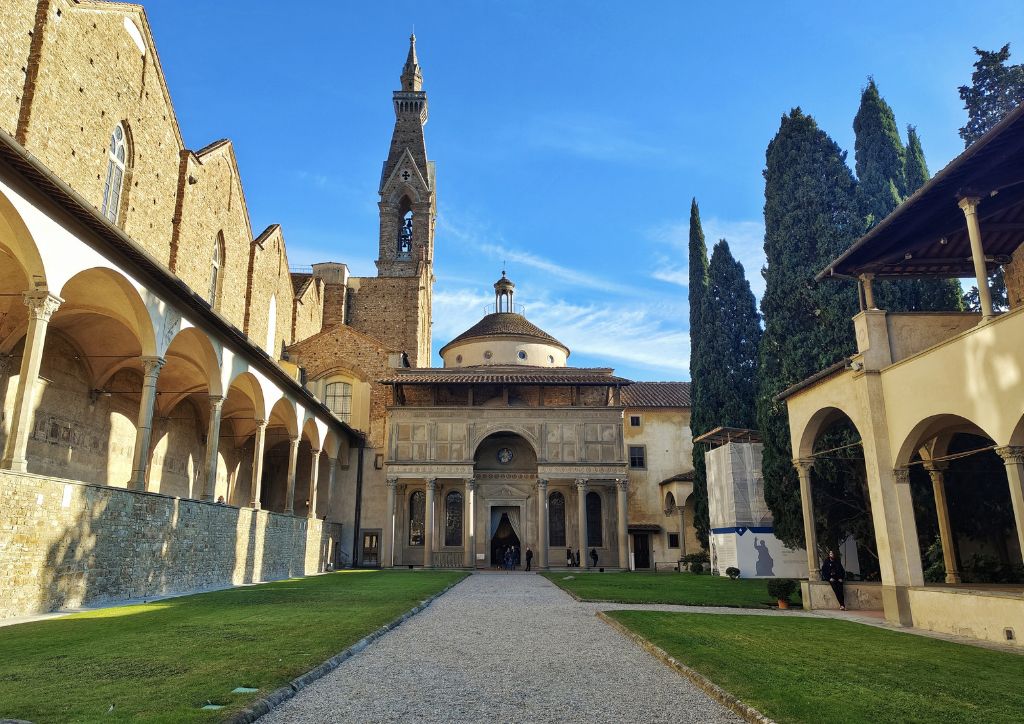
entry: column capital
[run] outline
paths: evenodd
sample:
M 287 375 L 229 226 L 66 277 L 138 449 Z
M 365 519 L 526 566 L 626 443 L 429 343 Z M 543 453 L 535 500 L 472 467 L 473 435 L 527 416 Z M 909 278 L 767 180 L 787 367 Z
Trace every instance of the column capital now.
M 139 359 L 141 360 L 143 368 L 144 376 L 148 378 L 152 377 L 155 378 L 159 373 L 162 367 L 166 362 L 165 358 L 157 356 L 141 356 Z
M 254 419 L 253 421 L 257 429 L 261 428 L 265 430 L 268 423 L 268 421 L 264 419 Z
M 319 458 L 321 451 L 320 449 L 312 449 L 311 452 L 312 457 L 315 459 Z
M 1014 446 L 1000 446 L 995 448 L 995 452 L 1001 457 L 1006 465 L 1017 464 L 1024 464 L 1024 446 Z
M 543 491 L 547 489 L 549 483 L 549 479 L 537 478 L 536 486 L 539 490 Z
M 907 467 L 902 467 L 893 469 L 893 474 L 895 483 L 901 485 L 907 485 L 910 481 L 910 469 Z
M 426 480 L 425 485 L 426 489 L 432 491 L 436 490 L 437 484 L 437 478 L 431 478 Z
M 797 470 L 798 474 L 809 474 L 815 462 L 813 458 L 795 458 L 792 462 L 795 469 Z
M 575 486 L 580 490 L 586 490 L 588 486 L 588 482 L 589 482 L 587 478 L 575 478 Z
M 976 213 L 977 207 L 981 200 L 979 197 L 968 196 L 960 199 L 959 198 L 958 205 L 966 215 L 972 215 Z
M 53 313 L 57 310 L 64 300 L 57 296 L 45 291 L 27 291 L 22 294 L 23 298 L 23 302 L 29 311 L 29 316 L 34 319 L 48 322 Z
M 399 482 L 398 478 L 387 478 L 386 483 L 387 487 L 393 490 L 397 489 Z
M 208 396 L 208 400 L 211 406 L 211 409 L 220 409 L 227 398 L 223 395 L 219 395 L 211 394 Z
M 330 470 L 332 470 L 336 467 L 338 462 L 337 458 L 332 456 L 328 456 L 328 465 Z
M 476 489 L 477 485 L 475 478 L 468 478 L 464 480 L 467 491 L 472 491 Z
M 622 492 L 627 492 L 629 487 L 629 478 L 616 478 L 615 483 L 618 490 Z
M 301 436 L 289 437 L 289 442 L 290 446 L 297 448 L 301 442 Z
M 927 460 L 923 462 L 923 467 L 930 475 L 941 474 L 945 472 L 949 467 L 949 463 L 946 461 L 929 461 Z

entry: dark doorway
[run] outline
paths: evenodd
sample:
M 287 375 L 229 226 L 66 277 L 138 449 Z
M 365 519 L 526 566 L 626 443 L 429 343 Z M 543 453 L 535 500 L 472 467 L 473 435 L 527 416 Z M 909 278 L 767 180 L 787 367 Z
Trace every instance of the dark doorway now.
M 650 556 L 650 535 L 645 533 L 643 534 L 634 534 L 634 564 L 637 569 L 649 569 L 651 565 Z
M 373 531 L 363 531 L 360 562 L 363 567 L 380 567 L 379 553 L 380 531 L 375 530 Z
M 502 513 L 499 523 L 491 539 L 491 557 L 492 565 L 499 567 L 504 566 L 504 553 L 511 546 L 515 548 L 514 564 L 518 566 L 522 555 L 520 540 L 514 531 L 507 513 Z

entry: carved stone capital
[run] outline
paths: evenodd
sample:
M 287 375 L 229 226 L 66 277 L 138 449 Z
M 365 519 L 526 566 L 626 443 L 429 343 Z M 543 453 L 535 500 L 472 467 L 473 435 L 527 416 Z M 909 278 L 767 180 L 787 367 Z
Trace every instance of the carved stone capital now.
M 301 442 L 301 436 L 297 436 L 295 437 L 289 438 L 289 443 L 292 448 L 297 449 Z
M 311 450 L 311 455 L 314 465 L 317 464 L 322 450 L 316 449 Z
M 926 461 L 922 464 L 924 469 L 931 474 L 936 473 L 944 473 L 948 468 L 950 464 L 946 461 Z
M 36 320 L 48 322 L 50 318 L 64 300 L 57 296 L 45 291 L 28 291 L 23 293 L 23 301 L 29 312 L 29 316 Z
M 622 492 L 628 492 L 629 484 L 629 478 L 616 478 L 615 482 L 617 489 Z
M 910 481 L 910 469 L 905 467 L 897 468 L 893 470 L 894 482 L 899 485 L 908 485 Z
M 212 411 L 220 411 L 226 398 L 222 395 L 209 395 L 208 398 L 210 405 Z
M 794 467 L 800 475 L 809 475 L 815 462 L 813 458 L 801 458 L 792 460 Z
M 1024 446 L 1003 446 L 995 448 L 995 452 L 1001 457 L 1006 465 L 1024 465 Z
M 575 481 L 575 485 L 579 491 L 585 492 L 588 487 L 588 479 L 584 478 L 576 478 Z
M 258 431 L 261 429 L 265 431 L 268 421 L 264 419 L 256 419 L 253 421 Z
M 432 479 L 427 479 L 425 484 L 426 490 L 431 491 L 435 491 L 437 487 L 437 478 L 430 478 Z
M 965 215 L 975 215 L 977 207 L 980 202 L 980 198 L 976 197 L 965 197 L 958 200 L 958 205 L 963 211 Z
M 548 480 L 543 478 L 538 478 L 536 485 L 538 490 L 542 493 L 546 492 L 549 482 Z
M 466 491 L 475 491 L 477 487 L 477 481 L 473 478 L 467 478 L 465 483 Z
M 387 487 L 393 491 L 397 490 L 398 484 L 398 478 L 387 478 L 386 483 Z
M 157 356 L 144 356 L 140 358 L 143 368 L 143 373 L 145 378 L 154 380 L 158 377 L 161 370 L 166 361 L 164 358 Z

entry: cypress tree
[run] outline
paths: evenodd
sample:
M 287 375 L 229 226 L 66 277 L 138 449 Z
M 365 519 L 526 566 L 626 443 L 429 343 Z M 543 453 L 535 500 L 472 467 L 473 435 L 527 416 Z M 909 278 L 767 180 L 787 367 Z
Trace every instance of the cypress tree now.
M 704 329 L 702 318 L 703 305 L 708 286 L 708 259 L 706 243 L 701 224 L 698 205 L 695 198 L 691 202 L 689 226 L 688 266 L 689 272 L 689 283 L 688 292 L 689 308 L 691 399 L 691 419 L 690 424 L 692 435 L 696 437 L 708 431 L 709 422 L 700 406 L 695 402 L 706 379 L 708 369 L 703 351 Z M 700 544 L 706 548 L 709 530 L 705 466 L 702 446 L 694 446 L 692 455 L 694 472 L 694 524 Z
M 862 93 L 860 106 L 854 120 L 856 173 L 858 181 L 856 191 L 858 206 L 865 223 L 865 231 L 877 224 L 894 210 L 908 194 L 908 183 L 906 175 L 909 157 L 900 139 L 893 111 L 880 94 L 873 78 L 869 78 L 868 84 Z M 953 279 L 902 279 L 877 282 L 875 289 L 880 308 L 893 312 L 916 311 L 946 311 L 962 309 L 962 294 L 958 280 Z M 927 172 L 919 141 L 915 135 L 915 183 L 922 172 L 926 180 Z
M 1007 65 L 1010 55 L 1010 47 L 1007 43 L 998 51 L 987 51 L 974 47 L 978 59 L 975 63 L 971 86 L 959 86 L 959 94 L 968 112 L 968 122 L 959 132 L 967 147 L 998 123 L 1006 114 L 1024 102 L 1024 65 Z
M 908 124 L 907 129 L 908 142 L 906 149 L 905 169 L 906 195 L 910 196 L 925 184 L 930 176 L 919 137 L 914 126 Z
M 775 518 L 775 534 L 788 545 L 802 545 L 804 539 L 798 477 L 793 466 L 786 405 L 774 398 L 783 390 L 855 351 L 849 321 L 857 309 L 855 285 L 838 282 L 815 283 L 814 275 L 847 248 L 863 229 L 863 220 L 857 208 L 854 179 L 846 163 L 846 153 L 816 125 L 815 120 L 797 108 L 782 118 L 779 131 L 767 148 L 765 176 L 765 213 L 766 290 L 760 307 L 766 324 L 759 351 L 757 420 L 764 441 L 763 468 L 766 501 Z
M 709 366 L 715 372 L 703 381 L 695 405 L 712 426 L 755 428 L 757 424 L 756 413 L 758 347 L 762 335 L 756 300 L 745 276 L 743 266 L 732 255 L 727 241 L 722 239 L 714 247 L 709 266 L 709 283 L 703 306 L 702 322 L 709 333 L 702 343 L 704 354 Z

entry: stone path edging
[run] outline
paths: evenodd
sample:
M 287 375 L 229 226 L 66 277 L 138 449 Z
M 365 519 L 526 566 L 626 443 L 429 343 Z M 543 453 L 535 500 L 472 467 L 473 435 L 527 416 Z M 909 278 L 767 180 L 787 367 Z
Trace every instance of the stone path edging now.
M 604 611 L 598 611 L 595 616 L 628 638 L 681 675 L 687 678 L 711 697 L 752 724 L 775 724 L 775 722 L 714 683 L 695 670 L 679 661 L 662 649 L 651 642 L 635 633 L 619 622 L 611 618 Z
M 418 605 L 378 629 L 344 650 L 264 697 L 255 701 L 247 707 L 229 718 L 222 720 L 223 724 L 250 724 L 291 698 L 317 680 L 334 670 L 344 661 L 363 650 L 371 643 L 428 607 L 435 600 L 469 577 L 467 576 L 451 584 L 424 600 Z

